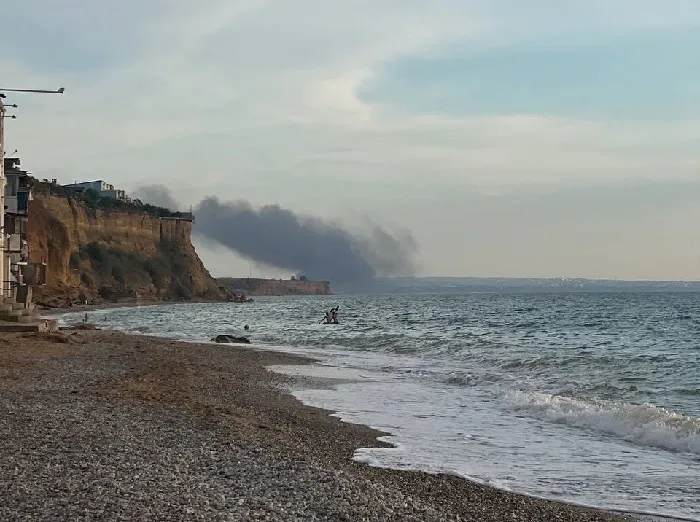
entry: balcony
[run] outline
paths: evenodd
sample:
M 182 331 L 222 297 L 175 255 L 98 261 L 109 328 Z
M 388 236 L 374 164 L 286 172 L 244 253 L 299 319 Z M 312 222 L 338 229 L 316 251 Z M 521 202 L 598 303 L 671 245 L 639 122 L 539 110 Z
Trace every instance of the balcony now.
M 21 234 L 14 233 L 16 234 L 6 234 L 5 250 L 5 254 L 16 254 L 25 255 L 28 253 L 28 249 L 27 242 L 22 240 Z
M 19 214 L 27 214 L 29 196 L 27 192 L 18 192 L 17 195 L 11 196 L 6 196 L 4 205 L 6 213 Z

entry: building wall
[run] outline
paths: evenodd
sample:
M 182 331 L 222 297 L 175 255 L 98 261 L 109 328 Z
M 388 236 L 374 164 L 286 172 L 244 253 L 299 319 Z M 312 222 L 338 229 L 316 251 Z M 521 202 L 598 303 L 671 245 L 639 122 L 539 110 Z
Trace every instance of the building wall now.
M 3 264 L 3 286 L 6 295 L 15 295 L 17 284 L 25 284 L 25 266 L 22 264 L 28 260 L 28 256 L 26 236 L 27 228 L 27 216 L 29 193 L 27 173 L 19 168 L 19 161 L 11 158 L 4 161 L 3 166 L 10 166 L 5 169 L 4 202 L 5 208 L 3 230 L 4 245 Z
M 6 290 L 4 281 L 9 280 L 9 263 L 6 262 L 6 257 L 4 253 L 4 201 L 5 197 L 4 190 L 0 190 L 0 208 L 3 209 L 0 213 L 0 275 L 2 278 L 2 295 L 10 295 Z M 5 184 L 4 164 L 5 148 L 4 123 L 5 119 L 5 106 L 0 99 L 0 187 L 4 188 Z
M 107 197 L 115 199 L 125 199 L 125 192 L 122 190 L 105 190 L 101 192 L 100 193 L 101 196 Z

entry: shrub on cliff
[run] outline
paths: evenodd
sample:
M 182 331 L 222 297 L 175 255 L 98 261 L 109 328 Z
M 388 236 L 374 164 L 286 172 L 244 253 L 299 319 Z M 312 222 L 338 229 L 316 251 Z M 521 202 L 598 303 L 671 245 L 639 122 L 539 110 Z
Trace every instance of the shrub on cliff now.
M 144 272 L 142 258 L 140 253 L 122 250 L 108 247 L 101 243 L 94 241 L 81 248 L 79 257 L 84 257 L 90 260 L 94 272 L 100 275 L 102 279 L 108 279 L 112 278 L 123 287 L 131 285 L 147 284 L 151 282 Z
M 161 254 L 159 256 L 146 260 L 144 264 L 145 269 L 149 275 L 155 287 L 159 290 L 165 289 L 171 273 L 170 266 L 166 259 Z
M 192 289 L 187 286 L 189 285 L 184 284 L 180 279 L 176 278 L 173 285 L 173 291 L 176 296 L 181 299 L 186 300 L 191 299 L 193 294 Z
M 94 286 L 94 281 L 92 277 L 87 272 L 83 272 L 80 277 L 81 281 L 86 287 L 91 288 Z
M 89 259 L 95 262 L 100 264 L 104 262 L 107 257 L 107 251 L 106 247 L 97 241 L 93 241 L 84 247 L 84 249 Z
M 113 288 L 107 285 L 103 285 L 98 292 L 99 296 L 104 299 L 110 301 L 114 301 L 118 299 L 119 295 L 117 291 Z
M 81 255 L 77 252 L 73 252 L 70 254 L 69 263 L 69 267 L 72 269 L 78 269 L 80 265 Z
M 161 217 L 184 217 L 183 213 L 165 208 L 145 203 L 138 199 L 132 200 L 122 200 L 100 195 L 101 194 L 91 189 L 88 189 L 76 196 L 90 209 L 111 210 L 138 212 L 142 212 L 152 216 Z
M 125 274 L 124 269 L 122 264 L 113 264 L 111 271 L 111 275 L 118 283 L 125 284 Z

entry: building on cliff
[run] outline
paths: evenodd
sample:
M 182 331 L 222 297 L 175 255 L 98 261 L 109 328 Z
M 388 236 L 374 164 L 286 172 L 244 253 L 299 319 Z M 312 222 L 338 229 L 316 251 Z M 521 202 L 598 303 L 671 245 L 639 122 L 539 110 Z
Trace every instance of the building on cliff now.
M 113 199 L 124 200 L 128 199 L 124 190 L 117 189 L 111 184 L 107 183 L 103 180 L 97 180 L 91 181 L 63 185 L 63 187 L 76 194 L 82 193 L 88 190 L 93 190 L 103 197 L 108 197 Z

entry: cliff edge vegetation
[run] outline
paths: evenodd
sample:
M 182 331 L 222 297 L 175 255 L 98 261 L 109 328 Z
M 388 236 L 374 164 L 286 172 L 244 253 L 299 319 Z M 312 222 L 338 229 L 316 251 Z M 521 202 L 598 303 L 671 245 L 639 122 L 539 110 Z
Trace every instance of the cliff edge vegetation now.
M 92 303 L 109 302 L 138 298 L 149 300 L 227 300 L 230 296 L 207 271 L 191 243 L 192 215 L 179 213 L 139 202 L 125 202 L 102 198 L 90 192 L 76 196 L 67 193 L 54 185 L 36 183 L 33 188 L 33 199 L 29 204 L 28 237 L 29 257 L 31 262 L 46 262 L 46 285 L 34 287 L 35 301 L 48 306 L 64 307 L 87 300 Z

